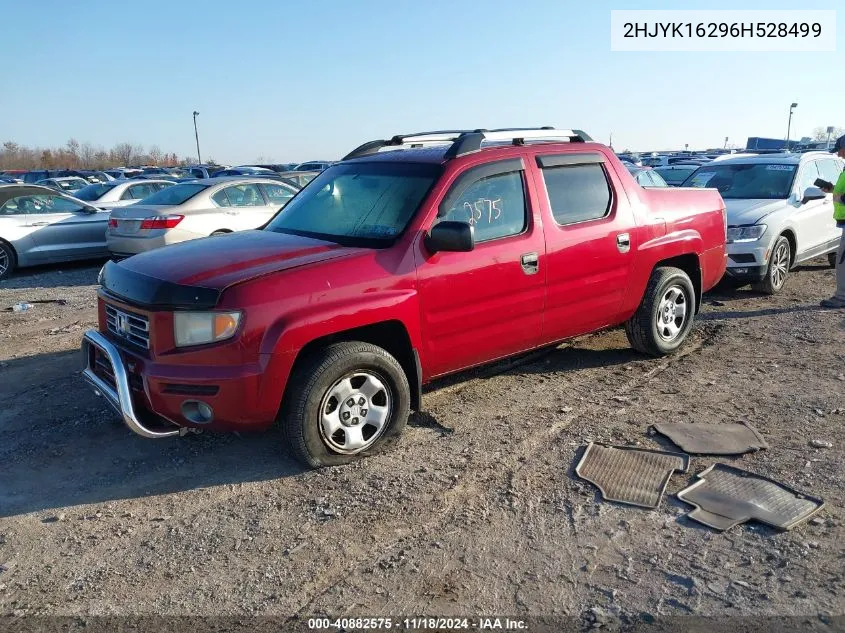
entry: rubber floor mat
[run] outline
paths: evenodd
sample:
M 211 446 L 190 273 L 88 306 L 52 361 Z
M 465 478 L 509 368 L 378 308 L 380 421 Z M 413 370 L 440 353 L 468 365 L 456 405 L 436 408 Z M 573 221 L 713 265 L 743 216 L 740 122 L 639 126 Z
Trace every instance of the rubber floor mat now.
M 768 448 L 768 444 L 759 432 L 753 426 L 745 423 L 711 424 L 671 423 L 669 424 L 654 424 L 653 428 L 659 433 L 667 437 L 682 450 L 686 453 L 712 455 L 736 455 Z
M 657 508 L 673 471 L 687 472 L 689 465 L 689 455 L 628 447 L 619 447 L 590 443 L 575 470 L 577 475 L 597 486 L 605 500 L 618 502 L 648 508 Z
M 780 529 L 788 530 L 807 520 L 825 505 L 821 499 L 804 494 L 774 480 L 718 462 L 697 475 L 699 480 L 677 494 L 678 498 L 697 508 L 686 515 L 691 519 L 718 530 L 726 530 L 738 524 L 751 520 L 759 521 Z

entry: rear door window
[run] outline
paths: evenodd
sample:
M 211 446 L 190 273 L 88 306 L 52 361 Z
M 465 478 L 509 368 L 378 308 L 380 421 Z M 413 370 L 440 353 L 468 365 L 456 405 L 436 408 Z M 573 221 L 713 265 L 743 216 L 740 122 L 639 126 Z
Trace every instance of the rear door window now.
M 228 187 L 225 189 L 230 205 L 236 207 L 250 207 L 265 206 L 266 202 L 257 184 L 241 184 Z
M 295 191 L 292 189 L 282 185 L 273 183 L 266 184 L 262 184 L 261 187 L 272 205 L 284 205 L 295 195 Z
M 570 165 L 541 168 L 553 217 L 558 224 L 565 225 L 604 218 L 610 212 L 612 197 L 611 190 L 603 166 L 597 162 L 592 164 Z

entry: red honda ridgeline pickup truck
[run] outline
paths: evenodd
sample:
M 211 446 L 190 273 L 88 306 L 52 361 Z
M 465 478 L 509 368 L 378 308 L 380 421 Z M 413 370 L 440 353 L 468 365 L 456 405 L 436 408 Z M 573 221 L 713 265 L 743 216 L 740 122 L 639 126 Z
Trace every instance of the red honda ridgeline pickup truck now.
M 99 330 L 84 335 L 85 379 L 119 411 L 128 427 L 144 437 L 164 437 L 202 428 L 227 431 L 262 430 L 280 420 L 292 453 L 312 467 L 340 464 L 372 451 L 405 426 L 410 410 L 420 408 L 422 385 L 440 376 L 623 323 L 633 348 L 656 356 L 677 350 L 689 333 L 703 294 L 725 273 L 726 215 L 717 190 L 643 189 L 609 149 L 577 130 L 531 129 L 426 132 L 366 143 L 311 181 L 264 228 L 174 245 L 105 265 L 100 275 Z

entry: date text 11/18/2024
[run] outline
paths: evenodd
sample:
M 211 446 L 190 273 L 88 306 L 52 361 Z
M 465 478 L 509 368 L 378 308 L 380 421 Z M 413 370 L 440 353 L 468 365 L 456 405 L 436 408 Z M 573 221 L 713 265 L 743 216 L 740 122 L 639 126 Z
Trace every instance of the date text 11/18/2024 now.
M 518 631 L 528 631 L 527 623 L 521 619 L 502 617 L 459 618 L 429 617 L 402 617 L 398 618 L 378 617 L 350 617 L 348 618 L 310 618 L 307 623 L 310 630 L 327 633 L 344 631 L 385 630 L 414 631 L 474 630 L 487 631 L 507 630 Z

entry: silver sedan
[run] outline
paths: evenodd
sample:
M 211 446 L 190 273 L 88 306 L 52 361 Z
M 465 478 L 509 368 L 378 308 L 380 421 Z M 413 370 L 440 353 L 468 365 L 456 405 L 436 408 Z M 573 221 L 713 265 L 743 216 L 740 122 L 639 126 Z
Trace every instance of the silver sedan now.
M 150 196 L 164 188 L 174 185 L 173 181 L 161 179 L 143 179 L 139 180 L 125 179 L 116 179 L 103 183 L 91 184 L 74 193 L 74 196 L 101 209 L 111 209 L 130 205 Z
M 24 184 L 0 185 L 0 280 L 6 277 L 16 268 L 40 264 L 101 257 L 107 257 L 106 238 L 109 212 L 98 209 L 85 202 L 43 186 Z
M 299 190 L 295 185 L 269 178 L 231 177 L 215 177 L 176 184 L 128 207 L 114 209 L 111 214 L 107 241 L 109 250 L 116 257 L 125 257 L 179 242 L 236 231 L 255 229 L 267 223 Z

